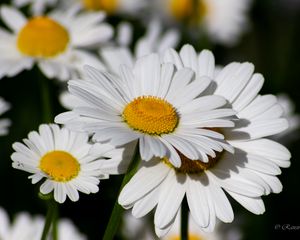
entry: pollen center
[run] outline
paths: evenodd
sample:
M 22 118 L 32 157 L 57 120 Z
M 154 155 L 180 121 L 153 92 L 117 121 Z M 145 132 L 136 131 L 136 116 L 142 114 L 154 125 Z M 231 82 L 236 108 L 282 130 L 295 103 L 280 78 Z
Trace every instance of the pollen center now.
M 195 0 L 171 0 L 170 5 L 170 10 L 172 15 L 178 20 L 182 20 L 186 19 L 190 16 L 192 15 L 193 9 L 193 1 Z
M 207 14 L 208 8 L 207 4 L 205 0 L 171 0 L 170 3 L 169 7 L 170 11 L 174 18 L 175 18 L 180 21 L 184 21 L 191 24 L 197 24 L 202 21 L 203 17 Z
M 190 234 L 189 232 L 188 239 L 191 240 L 204 240 L 202 237 L 197 234 Z M 179 240 L 182 238 L 178 235 L 173 235 L 168 238 L 166 239 L 169 240 Z
M 206 163 L 203 162 L 199 160 L 191 160 L 184 155 L 182 153 L 178 152 L 179 155 L 181 160 L 181 165 L 179 168 L 175 168 L 166 157 L 162 159 L 163 163 L 164 163 L 170 167 L 174 168 L 178 173 L 191 174 L 197 174 L 201 173 L 206 170 L 213 167 L 218 161 L 221 157 L 223 153 L 224 152 L 218 152 L 216 153 L 216 157 L 212 158 L 213 157 L 209 157 L 209 161 Z
M 102 10 L 110 14 L 114 13 L 116 10 L 118 6 L 118 0 L 83 0 L 83 4 L 86 9 L 91 10 Z
M 47 153 L 41 158 L 39 167 L 42 171 L 48 175 L 54 180 L 60 182 L 65 182 L 69 181 L 77 176 L 80 170 L 80 166 L 77 160 L 70 154 L 64 151 L 52 151 Z
M 126 123 L 133 129 L 151 135 L 157 135 L 166 134 L 170 133 L 174 131 L 179 121 L 179 119 L 175 109 L 171 104 L 164 100 L 160 98 L 151 96 L 142 96 L 135 99 L 126 106 L 123 112 L 123 118 Z
M 69 42 L 69 35 L 67 30 L 61 25 L 55 21 L 47 17 L 43 16 L 34 17 L 27 22 L 27 23 L 20 31 L 17 38 L 17 46 L 20 52 L 24 54 L 33 57 L 41 57 L 45 58 L 49 57 L 53 57 L 65 51 L 66 48 Z

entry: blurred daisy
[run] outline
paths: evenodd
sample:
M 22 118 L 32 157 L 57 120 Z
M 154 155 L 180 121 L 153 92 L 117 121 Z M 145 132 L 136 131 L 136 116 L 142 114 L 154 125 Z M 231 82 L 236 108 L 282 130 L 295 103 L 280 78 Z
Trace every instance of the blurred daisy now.
M 86 81 L 78 80 L 69 81 L 69 92 L 86 102 L 86 108 L 75 107 L 72 111 L 61 114 L 54 119 L 57 123 L 65 123 L 69 127 L 93 133 L 93 140 L 100 142 L 105 142 L 109 141 L 112 145 L 119 146 L 135 140 L 139 140 L 139 148 L 142 159 L 149 160 L 154 156 L 168 156 L 173 165 L 179 167 L 181 163 L 179 151 L 185 156 L 191 159 L 200 159 L 205 162 L 209 162 L 209 157 L 215 157 L 216 153 L 224 149 L 231 150 L 223 140 L 223 135 L 206 128 L 223 127 L 232 127 L 234 123 L 226 118 L 235 114 L 230 108 L 220 108 L 226 103 L 222 97 L 214 96 L 200 97 L 210 83 L 210 79 L 205 77 L 192 81 L 195 77 L 193 71 L 187 67 L 177 71 L 173 64 L 160 64 L 159 54 L 151 54 L 137 60 L 133 68 L 121 65 L 119 76 L 114 76 L 108 73 L 99 71 L 91 67 L 86 67 L 88 79 Z
M 280 141 L 286 143 L 288 143 L 298 138 L 298 132 L 300 125 L 300 115 L 295 112 L 295 106 L 291 99 L 290 99 L 288 95 L 284 94 L 279 94 L 277 97 L 279 105 L 283 108 L 283 115 L 287 120 L 289 125 L 288 129 L 280 133 L 273 136 L 272 135 L 272 139 Z
M 202 28 L 214 42 L 231 45 L 235 43 L 238 39 L 240 34 L 245 31 L 248 21 L 247 12 L 250 6 L 251 0 L 180 0 L 156 0 L 155 6 L 157 6 L 159 11 L 163 11 L 163 14 L 169 18 L 181 22 L 187 23 L 193 26 L 198 26 Z
M 221 95 L 236 112 L 235 126 L 231 128 L 218 127 L 209 129 L 223 134 L 226 142 L 235 150 L 233 152 L 221 151 L 204 163 L 201 159 L 197 160 L 188 158 L 178 150 L 182 163 L 180 167 L 172 166 L 168 157 L 158 158 L 151 162 L 142 162 L 140 168 L 131 180 L 123 189 L 119 197 L 119 203 L 126 208 L 132 208 L 132 214 L 137 218 L 143 216 L 156 207 L 154 220 L 157 236 L 164 236 L 172 226 L 183 199 L 186 196 L 191 215 L 198 226 L 204 230 L 210 232 L 214 229 L 217 218 L 226 223 L 233 221 L 234 217 L 232 207 L 224 191 L 226 192 L 248 210 L 255 214 L 262 214 L 265 210 L 261 196 L 272 192 L 278 193 L 282 190 L 282 186 L 276 175 L 281 173 L 280 167 L 290 167 L 290 153 L 285 147 L 274 141 L 264 138 L 287 129 L 287 121 L 282 117 L 282 109 L 273 95 L 257 95 L 263 84 L 263 78 L 261 74 L 254 73 L 254 66 L 249 63 L 232 63 L 224 67 L 214 79 L 215 71 L 214 57 L 211 52 L 204 50 L 198 55 L 191 46 L 185 45 L 178 54 L 175 50 L 167 50 L 164 61 L 176 64 L 177 69 L 184 69 L 188 67 L 194 70 L 198 78 L 206 76 L 214 80 L 206 92 L 209 96 Z
M 44 13 L 47 7 L 51 6 L 52 7 L 56 5 L 57 4 L 57 0 L 13 0 L 13 4 L 18 8 L 24 7 L 25 6 L 30 5 L 30 10 L 33 15 L 40 15 Z
M 240 231 L 236 228 L 231 228 L 227 229 L 223 228 L 222 224 L 219 222 L 216 223 L 216 227 L 214 232 L 205 232 L 198 227 L 195 223 L 192 217 L 189 216 L 188 223 L 188 239 L 193 240 L 239 240 L 241 239 L 241 235 Z M 180 239 L 181 229 L 181 219 L 180 214 L 178 214 L 175 220 L 174 224 L 170 230 L 161 240 L 178 240 Z
M 30 178 L 34 184 L 45 178 L 45 182 L 40 187 L 40 193 L 47 194 L 54 191 L 54 199 L 61 204 L 65 201 L 67 196 L 73 201 L 77 201 L 79 197 L 78 191 L 88 194 L 98 192 L 99 179 L 104 178 L 108 178 L 109 174 L 117 174 L 121 171 L 126 171 L 126 160 L 122 164 L 124 149 L 116 149 L 108 144 L 101 144 L 93 145 L 88 142 L 88 135 L 84 133 L 79 133 L 70 131 L 64 128 L 60 129 L 59 126 L 54 124 L 48 125 L 42 124 L 39 128 L 39 132 L 33 131 L 28 134 L 28 139 L 24 139 L 24 144 L 17 142 L 13 144 L 14 152 L 11 157 L 13 161 L 12 166 L 18 169 L 32 173 Z M 92 154 L 88 153 L 92 150 Z
M 117 45 L 104 47 L 98 52 L 103 60 L 104 64 L 109 72 L 118 75 L 119 71 L 119 67 L 123 64 L 133 68 L 135 62 L 137 58 L 144 56 L 151 53 L 156 52 L 161 54 L 169 48 L 175 48 L 179 40 L 179 34 L 176 30 L 172 29 L 168 30 L 163 35 L 161 25 L 158 21 L 152 20 L 147 28 L 145 35 L 139 39 L 137 41 L 134 48 L 134 52 L 131 51 L 130 47 L 132 36 L 132 26 L 128 23 L 121 23 L 118 27 L 116 41 Z M 79 99 L 75 96 L 71 94 L 67 91 L 63 91 L 60 96 L 60 103 L 67 109 L 72 109 L 77 106 L 84 106 L 84 102 Z
M 216 225 L 215 231 L 211 233 L 205 232 L 200 228 L 196 224 L 191 216 L 189 214 L 188 225 L 188 239 L 193 240 L 240 240 L 242 236 L 240 229 L 234 225 L 226 226 L 218 221 Z M 123 217 L 123 221 L 122 230 L 123 236 L 127 239 L 134 239 L 151 240 L 158 239 L 152 229 L 152 225 L 150 219 L 146 218 L 138 219 L 132 216 L 130 212 L 126 211 Z M 159 239 L 163 240 L 179 240 L 181 232 L 181 218 L 180 213 L 178 213 L 172 227 L 168 233 L 163 237 Z
M 70 6 L 70 4 L 79 4 L 83 9 L 87 10 L 98 11 L 100 10 L 105 12 L 110 15 L 112 15 L 122 13 L 137 15 L 141 9 L 145 7 L 147 2 L 147 0 L 64 0 L 63 3 L 66 6 Z
M 141 57 L 147 55 L 151 53 L 157 53 L 162 54 L 166 50 L 170 48 L 175 48 L 180 40 L 179 32 L 174 29 L 168 29 L 167 31 L 163 31 L 162 27 L 160 22 L 156 20 L 152 20 L 147 27 L 145 35 L 138 39 L 134 47 L 134 51 L 131 53 L 130 47 L 131 41 L 130 41 L 132 33 L 131 32 L 132 27 L 125 23 L 119 25 L 119 29 L 117 37 L 117 40 L 119 47 L 114 46 L 102 48 L 99 52 L 105 63 L 108 67 L 110 71 L 115 74 L 118 74 L 120 65 L 124 64 L 130 67 L 133 67 L 136 60 Z
M 0 11 L 3 21 L 12 31 L 12 33 L 0 28 L 0 49 L 1 53 L 0 60 L 0 78 L 6 76 L 11 77 L 16 75 L 24 69 L 31 69 L 36 62 L 42 72 L 49 78 L 57 78 L 61 80 L 67 80 L 71 78 L 76 77 L 82 72 L 82 66 L 85 64 L 90 64 L 99 68 L 103 67 L 98 58 L 84 49 L 99 46 L 105 43 L 111 38 L 113 31 L 111 26 L 102 22 L 105 16 L 103 13 L 83 13 L 77 14 L 77 10 L 73 8 L 65 12 L 54 12 L 47 16 L 39 16 L 28 19 L 19 11 L 11 7 L 3 6 Z
M 34 216 L 36 217 L 31 216 L 27 213 L 23 212 L 17 214 L 12 223 L 11 224 L 9 217 L 4 209 L 0 207 L 0 240 L 40 240 L 42 233 L 44 225 L 44 218 L 40 216 Z M 79 232 L 70 220 L 66 219 L 61 219 L 58 223 L 58 239 L 61 240 L 83 240 L 88 239 Z M 47 239 L 49 240 L 52 238 L 48 237 Z
M 1 119 L 0 122 L 0 136 L 6 135 L 8 132 L 8 128 L 11 124 L 10 120 L 6 119 Z M 10 106 L 4 99 L 0 98 L 0 115 L 1 115 L 6 112 L 6 111 L 10 109 Z

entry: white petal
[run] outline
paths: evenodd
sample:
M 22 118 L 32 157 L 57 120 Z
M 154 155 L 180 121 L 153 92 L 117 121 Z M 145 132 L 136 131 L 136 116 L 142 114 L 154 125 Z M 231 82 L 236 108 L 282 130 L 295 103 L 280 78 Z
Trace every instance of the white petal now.
M 186 190 L 185 186 L 186 176 L 181 174 L 177 174 L 173 171 L 171 171 L 168 176 L 165 180 L 162 188 L 160 194 L 158 203 L 155 214 L 154 219 L 155 226 L 159 228 L 164 228 L 168 226 L 174 219 L 180 207 L 183 198 L 185 194 Z

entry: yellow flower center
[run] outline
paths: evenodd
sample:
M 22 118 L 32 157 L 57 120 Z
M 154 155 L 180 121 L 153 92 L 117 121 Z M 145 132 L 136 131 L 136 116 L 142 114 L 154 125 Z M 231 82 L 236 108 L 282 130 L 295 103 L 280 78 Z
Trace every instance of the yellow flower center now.
M 199 160 L 191 160 L 181 153 L 179 151 L 178 153 L 181 159 L 181 165 L 179 168 L 175 168 L 166 157 L 162 159 L 163 163 L 164 163 L 170 167 L 175 169 L 177 173 L 192 174 L 197 174 L 201 173 L 206 170 L 213 167 L 218 161 L 221 157 L 223 153 L 223 150 L 222 152 L 218 152 L 216 153 L 216 157 L 212 158 L 213 157 L 209 157 L 209 161 L 206 163 L 203 162 Z
M 188 237 L 189 240 L 204 240 L 204 238 L 198 234 L 189 234 Z M 168 236 L 167 240 L 179 240 L 182 238 L 178 235 L 173 235 L 169 237 Z
M 110 14 L 114 13 L 116 10 L 118 6 L 118 0 L 83 0 L 83 4 L 86 9 L 91 10 L 102 10 Z
M 179 121 L 179 118 L 174 107 L 166 101 L 157 97 L 149 96 L 142 96 L 135 99 L 126 106 L 123 112 L 123 118 L 126 123 L 133 129 L 151 135 L 157 135 L 166 134 L 170 133 L 174 131 Z
M 200 22 L 207 13 L 208 11 L 208 7 L 205 1 L 203 0 L 170 0 L 170 4 L 169 6 L 171 14 L 178 20 L 181 21 L 185 21 L 192 24 L 196 24 Z
M 20 52 L 26 55 L 33 57 L 41 57 L 45 58 L 49 57 L 53 57 L 65 51 L 69 41 L 69 34 L 65 28 L 55 21 L 47 17 L 43 16 L 34 17 L 27 22 L 27 23 L 20 31 L 17 38 L 17 46 Z
M 39 167 L 42 171 L 48 175 L 54 180 L 58 182 L 65 182 L 69 181 L 77 176 L 80 170 L 80 165 L 77 160 L 72 155 L 67 152 L 63 151 L 52 151 L 47 153 L 41 158 Z
M 193 1 L 195 0 L 171 0 L 170 5 L 170 10 L 172 15 L 178 20 L 182 20 L 186 19 L 191 16 L 191 15 L 193 11 Z

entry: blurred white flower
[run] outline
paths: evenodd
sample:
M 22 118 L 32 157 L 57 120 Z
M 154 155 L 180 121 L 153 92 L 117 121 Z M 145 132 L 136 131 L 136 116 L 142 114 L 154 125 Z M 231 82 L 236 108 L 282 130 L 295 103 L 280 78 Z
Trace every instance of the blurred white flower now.
M 206 232 L 202 230 L 197 225 L 189 214 L 188 223 L 188 235 L 190 240 L 240 240 L 242 237 L 242 233 L 238 226 L 234 224 L 230 225 L 225 225 L 218 221 L 215 228 L 214 232 Z M 131 239 L 152 240 L 159 239 L 155 236 L 154 229 L 152 229 L 152 225 L 150 219 L 146 217 L 138 219 L 132 216 L 130 212 L 127 210 L 123 216 L 122 232 L 126 239 Z M 160 238 L 162 240 L 179 240 L 181 232 L 181 216 L 179 211 L 172 227 L 168 233 L 164 237 Z
M 200 32 L 206 33 L 213 42 L 229 45 L 233 45 L 238 41 L 241 34 L 243 32 L 247 29 L 248 23 L 248 15 L 247 13 L 250 7 L 251 0 L 179 0 L 155 0 L 156 11 L 160 13 L 162 18 L 166 18 L 174 20 L 178 22 L 182 22 L 191 26 L 200 28 Z
M 11 77 L 16 75 L 25 69 L 31 69 L 36 62 L 42 72 L 49 78 L 56 78 L 60 80 L 67 80 L 71 78 L 78 77 L 82 71 L 83 64 L 90 64 L 99 68 L 103 68 L 103 66 L 96 56 L 90 53 L 86 50 L 92 47 L 98 47 L 106 43 L 113 36 L 113 30 L 111 26 L 104 22 L 102 22 L 105 17 L 103 13 L 78 13 L 78 9 L 72 8 L 65 12 L 57 11 L 45 16 L 38 16 L 27 19 L 21 12 L 14 8 L 6 6 L 2 6 L 0 10 L 2 19 L 12 32 L 6 30 L 0 27 L 0 49 L 1 53 L 0 58 L 0 78 L 6 76 Z
M 57 0 L 13 0 L 13 4 L 18 8 L 20 8 L 25 6 L 30 5 L 30 10 L 33 15 L 40 15 L 44 13 L 47 7 L 52 7 L 56 5 L 57 4 Z
M 41 216 L 30 216 L 27 212 L 22 212 L 17 214 L 12 222 L 10 220 L 8 215 L 4 209 L 0 207 L 0 240 L 40 240 L 41 238 L 45 219 Z M 58 221 L 58 240 L 86 240 L 87 238 L 79 232 L 70 220 L 66 219 L 62 219 Z M 50 236 L 46 240 L 51 240 L 52 238 Z
M 139 11 L 147 6 L 147 0 L 61 0 L 61 2 L 65 7 L 70 6 L 75 4 L 80 6 L 82 9 L 87 10 L 98 11 L 100 10 L 105 12 L 110 15 L 117 14 L 124 14 L 136 15 L 141 13 Z
M 11 121 L 8 119 L 1 119 L 0 122 L 0 136 L 6 135 L 8 132 L 8 128 L 11 124 Z M 5 101 L 4 99 L 0 98 L 0 115 L 1 115 L 10 109 L 10 104 Z
M 67 196 L 73 201 L 79 201 L 79 191 L 88 194 L 98 192 L 99 179 L 107 178 L 111 174 L 115 174 L 124 173 L 127 168 L 127 163 L 124 148 L 117 149 L 108 144 L 90 144 L 88 134 L 84 133 L 73 132 L 64 128 L 60 129 L 58 125 L 53 124 L 49 125 L 44 124 L 39 126 L 39 132 L 33 131 L 28 134 L 28 139 L 23 139 L 24 143 L 15 142 L 13 145 L 14 152 L 11 157 L 13 161 L 12 167 L 31 173 L 30 178 L 34 184 L 45 178 L 45 182 L 40 187 L 40 193 L 47 194 L 54 191 L 54 199 L 61 204 L 65 201 Z

